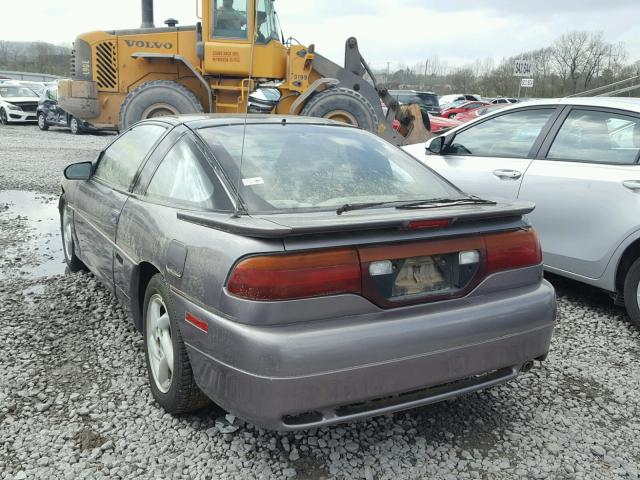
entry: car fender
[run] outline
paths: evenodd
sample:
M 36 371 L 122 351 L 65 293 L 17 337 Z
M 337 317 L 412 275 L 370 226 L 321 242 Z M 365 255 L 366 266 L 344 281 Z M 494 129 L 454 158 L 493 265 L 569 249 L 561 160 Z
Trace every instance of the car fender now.
M 600 287 L 609 291 L 616 291 L 616 277 L 619 267 L 621 259 L 628 247 L 635 242 L 640 240 L 640 227 L 636 227 L 618 246 L 613 252 L 602 276 L 599 281 Z

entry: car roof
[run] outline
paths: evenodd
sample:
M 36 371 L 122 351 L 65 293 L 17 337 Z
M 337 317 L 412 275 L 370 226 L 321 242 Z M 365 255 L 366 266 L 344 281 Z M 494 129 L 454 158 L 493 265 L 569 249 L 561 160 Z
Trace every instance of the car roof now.
M 618 97 L 564 97 L 566 98 L 547 99 L 543 99 L 520 102 L 512 105 L 513 108 L 528 106 L 538 105 L 542 106 L 547 105 L 569 105 L 623 109 L 640 113 L 640 98 Z
M 195 129 L 227 125 L 241 125 L 245 123 L 250 124 L 277 124 L 285 122 L 291 124 L 322 125 L 340 126 L 354 128 L 346 124 L 325 119 L 313 117 L 306 117 L 290 115 L 256 114 L 185 114 L 183 115 L 156 117 L 142 121 L 141 123 L 161 121 L 173 125 L 184 124 L 190 128 Z

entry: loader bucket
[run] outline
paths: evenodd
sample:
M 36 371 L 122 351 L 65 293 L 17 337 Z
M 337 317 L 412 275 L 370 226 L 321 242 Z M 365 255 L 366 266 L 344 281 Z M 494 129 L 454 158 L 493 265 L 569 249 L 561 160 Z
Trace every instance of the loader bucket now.
M 423 114 L 419 106 L 415 104 L 409 105 L 401 105 L 396 116 L 400 124 L 398 131 L 403 138 L 404 136 L 403 145 L 408 145 L 426 142 L 429 139 L 436 136 L 430 130 L 430 123 L 427 114 Z

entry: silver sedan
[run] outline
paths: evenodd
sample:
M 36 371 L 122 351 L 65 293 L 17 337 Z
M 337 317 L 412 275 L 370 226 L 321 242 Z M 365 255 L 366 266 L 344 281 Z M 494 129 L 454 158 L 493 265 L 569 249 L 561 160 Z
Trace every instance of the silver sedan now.
M 569 98 L 558 100 L 541 100 L 506 108 L 448 132 L 445 136 L 433 138 L 425 145 L 406 146 L 407 151 L 466 191 L 484 196 L 533 201 L 537 207 L 528 217 L 540 235 L 546 270 L 598 287 L 610 292 L 616 303 L 625 305 L 631 321 L 640 328 L 640 135 L 640 99 L 620 98 Z

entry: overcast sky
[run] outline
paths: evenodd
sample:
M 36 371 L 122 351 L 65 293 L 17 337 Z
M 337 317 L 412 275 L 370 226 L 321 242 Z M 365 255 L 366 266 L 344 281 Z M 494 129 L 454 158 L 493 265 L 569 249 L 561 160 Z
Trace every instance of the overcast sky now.
M 637 29 L 640 16 L 640 0 L 275 0 L 285 35 L 294 37 L 304 44 L 315 43 L 317 51 L 342 64 L 345 38 L 357 36 L 364 56 L 377 68 L 389 61 L 394 65 L 403 62 L 410 65 L 435 55 L 452 66 L 490 57 L 498 59 L 525 51 L 550 45 L 559 35 L 571 30 L 602 30 L 608 42 L 625 42 L 631 61 L 640 60 L 640 36 Z M 140 0 L 37 0 L 25 3 L 5 0 L 0 40 L 42 40 L 55 43 L 71 43 L 78 33 L 94 30 L 137 27 L 140 23 Z M 156 25 L 161 25 L 166 18 L 175 17 L 184 25 L 195 23 L 195 0 L 155 0 Z

